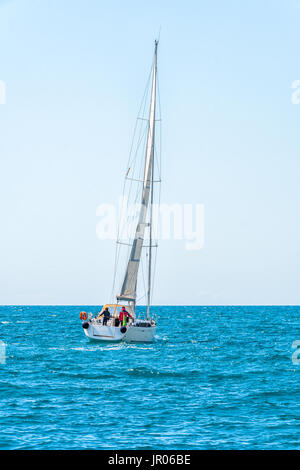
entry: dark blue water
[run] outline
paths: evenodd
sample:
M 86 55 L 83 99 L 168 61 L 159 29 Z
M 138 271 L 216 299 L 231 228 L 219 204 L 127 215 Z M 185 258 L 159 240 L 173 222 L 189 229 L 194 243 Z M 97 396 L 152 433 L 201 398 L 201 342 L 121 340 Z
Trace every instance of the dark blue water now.
M 0 364 L 0 449 L 300 449 L 300 366 L 292 362 L 292 342 L 300 338 L 299 316 L 300 307 L 156 307 L 155 311 L 159 317 L 157 341 L 150 345 L 104 345 L 89 342 L 84 335 L 79 318 L 80 307 L 0 307 L 0 339 L 6 343 L 6 364 Z M 97 312 L 98 308 L 84 307 L 88 311 Z

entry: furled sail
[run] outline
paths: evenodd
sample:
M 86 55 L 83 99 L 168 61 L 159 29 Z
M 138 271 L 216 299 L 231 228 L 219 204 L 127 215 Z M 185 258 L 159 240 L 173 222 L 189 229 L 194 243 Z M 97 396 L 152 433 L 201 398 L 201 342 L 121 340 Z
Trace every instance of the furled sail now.
M 145 159 L 144 176 L 140 213 L 135 235 L 130 254 L 125 275 L 120 294 L 117 296 L 117 300 L 126 300 L 135 302 L 136 296 L 137 280 L 144 239 L 145 229 L 147 225 L 146 220 L 147 212 L 152 181 L 152 177 L 154 153 L 155 122 L 156 100 L 157 56 L 157 49 L 158 41 L 155 41 L 155 47 L 154 60 L 152 76 L 152 81 L 151 98 L 147 139 Z

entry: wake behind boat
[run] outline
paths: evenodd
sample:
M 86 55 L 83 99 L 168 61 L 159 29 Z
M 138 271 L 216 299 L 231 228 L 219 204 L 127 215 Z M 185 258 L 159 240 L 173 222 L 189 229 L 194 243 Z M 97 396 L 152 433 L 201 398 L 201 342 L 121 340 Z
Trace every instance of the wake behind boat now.
M 122 243 L 117 239 L 117 243 L 126 245 L 130 248 L 120 293 L 116 297 L 117 303 L 105 304 L 100 313 L 96 316 L 81 311 L 80 316 L 85 335 L 91 340 L 117 342 L 123 341 L 128 342 L 152 342 L 156 333 L 156 320 L 150 313 L 150 308 L 153 278 L 152 266 L 153 262 L 152 249 L 158 247 L 153 241 L 153 216 L 152 212 L 154 193 L 154 183 L 161 180 L 154 180 L 155 164 L 155 135 L 157 80 L 157 53 L 158 41 L 155 41 L 154 57 L 152 71 L 152 80 L 149 115 L 147 119 L 141 118 L 147 122 L 145 147 L 143 179 L 130 178 L 130 166 L 126 174 L 126 179 L 141 183 L 140 198 L 140 206 L 137 223 L 133 238 L 130 243 Z M 136 313 L 138 276 L 141 262 L 143 248 L 147 249 L 146 257 L 147 271 L 147 305 L 145 318 L 137 317 Z M 146 228 L 148 231 L 149 244 L 144 244 Z M 118 257 L 116 253 L 116 270 L 119 270 Z

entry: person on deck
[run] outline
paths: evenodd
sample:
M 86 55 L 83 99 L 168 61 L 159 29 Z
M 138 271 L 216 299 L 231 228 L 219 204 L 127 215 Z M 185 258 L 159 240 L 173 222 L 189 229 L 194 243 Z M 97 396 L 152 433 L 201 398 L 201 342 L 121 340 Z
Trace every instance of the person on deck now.
M 132 318 L 132 315 L 124 308 L 126 307 L 122 307 L 122 309 L 119 315 L 119 319 L 123 326 L 126 326 L 127 322 L 128 322 L 129 318 Z
M 99 315 L 100 317 L 103 316 L 103 326 L 107 325 L 107 322 L 110 318 L 110 313 L 108 307 L 106 307 L 104 311 Z

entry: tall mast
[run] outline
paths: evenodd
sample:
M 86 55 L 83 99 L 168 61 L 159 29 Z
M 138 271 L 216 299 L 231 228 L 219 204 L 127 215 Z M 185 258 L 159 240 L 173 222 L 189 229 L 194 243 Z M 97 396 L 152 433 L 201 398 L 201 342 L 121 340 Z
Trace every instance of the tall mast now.
M 153 207 L 154 191 L 154 187 L 153 183 L 154 179 L 154 154 L 152 159 L 151 182 L 151 193 L 150 212 L 150 216 L 149 227 L 150 231 L 149 240 L 149 248 L 148 271 L 148 281 L 147 304 L 147 318 L 149 321 L 150 315 L 151 292 L 151 285 L 152 263 L 152 238 L 153 220 L 152 222 L 153 216 Z M 153 135 L 153 143 L 155 140 L 155 128 L 154 126 Z M 154 149 L 153 147 L 153 151 L 154 153 Z
M 153 190 L 151 190 L 153 183 L 154 140 L 155 128 L 156 98 L 157 63 L 157 51 L 158 41 L 155 41 L 154 59 L 153 66 L 152 79 L 151 98 L 149 115 L 147 139 L 142 196 L 141 201 L 141 208 L 137 225 L 134 239 L 131 250 L 125 275 L 120 294 L 117 296 L 117 300 L 124 300 L 132 302 L 135 307 L 136 298 L 137 279 L 146 226 L 148 226 L 146 219 L 149 202 L 150 190 L 151 192 L 151 199 L 153 199 Z M 152 211 L 150 217 L 150 243 L 149 260 L 148 283 L 147 315 L 149 315 L 149 309 L 151 289 L 151 255 L 152 233 Z

